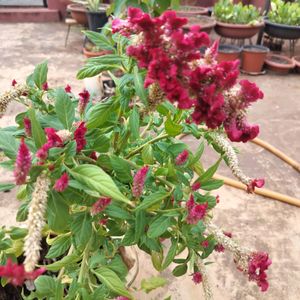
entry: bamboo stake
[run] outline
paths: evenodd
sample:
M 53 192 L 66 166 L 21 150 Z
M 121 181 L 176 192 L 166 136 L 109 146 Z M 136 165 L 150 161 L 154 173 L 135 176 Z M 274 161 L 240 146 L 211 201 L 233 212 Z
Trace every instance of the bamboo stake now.
M 299 172 L 300 172 L 300 164 L 296 161 L 289 157 L 281 151 L 276 148 L 270 144 L 258 138 L 253 139 L 255 140 L 251 140 L 251 142 L 262 147 L 278 157 L 290 165 L 296 170 Z
M 296 198 L 292 197 L 276 192 L 263 188 L 259 188 L 255 189 L 254 193 L 262 196 L 270 198 L 299 207 L 300 207 L 300 200 Z M 237 181 L 222 175 L 215 174 L 213 177 L 215 179 L 223 180 L 226 185 L 243 190 L 247 190 L 246 189 L 245 185 Z

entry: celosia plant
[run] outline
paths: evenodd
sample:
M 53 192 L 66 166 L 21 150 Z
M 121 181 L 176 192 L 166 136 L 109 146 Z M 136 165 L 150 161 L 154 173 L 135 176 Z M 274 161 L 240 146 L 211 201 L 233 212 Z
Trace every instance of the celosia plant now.
M 230 233 L 223 232 L 212 221 L 212 211 L 218 202 L 218 197 L 214 191 L 224 183 L 213 178 L 221 160 L 225 161 L 235 177 L 245 184 L 245 189 L 250 192 L 264 184 L 263 180 L 249 177 L 240 170 L 236 153 L 228 139 L 234 142 L 245 142 L 257 136 L 260 127 L 247 123 L 246 110 L 253 102 L 263 98 L 263 94 L 256 85 L 245 80 L 238 81 L 238 61 L 217 63 L 216 59 L 217 41 L 202 56 L 198 48 L 211 45 L 208 36 L 195 26 L 186 34 L 181 28 L 188 20 L 176 16 L 175 12 L 169 11 L 156 19 L 136 8 L 129 8 L 127 20 L 112 20 L 112 36 L 88 32 L 89 38 L 113 54 L 90 59 L 78 74 L 78 78 L 93 76 L 104 71 L 109 72 L 116 85 L 114 95 L 93 105 L 92 96 L 85 90 L 74 96 L 70 84 L 64 88 L 53 88 L 47 84 L 47 63 L 39 64 L 24 86 L 14 82 L 11 90 L 0 97 L 1 113 L 5 113 L 8 104 L 12 101 L 23 103 L 25 110 L 16 117 L 17 126 L 0 129 L 0 145 L 6 157 L 0 165 L 14 172 L 15 184 L 20 186 L 17 196 L 22 202 L 17 215 L 18 222 L 26 221 L 25 228 L 4 229 L 1 234 L 1 259 L 0 274 L 3 284 L 22 286 L 25 299 L 135 299 L 126 281 L 129 265 L 124 254 L 124 247 L 135 246 L 151 256 L 154 268 L 161 272 L 175 262 L 174 276 L 188 275 L 195 284 L 203 286 L 205 299 L 213 299 L 205 263 L 212 252 L 231 252 L 238 270 L 242 271 L 264 291 L 268 288 L 266 271 L 271 263 L 268 254 L 239 246 Z M 200 160 L 207 141 L 220 155 L 220 159 L 205 171 Z M 181 134 L 192 134 L 199 143 L 198 149 L 194 152 L 180 140 Z M 164 283 L 160 280 L 150 280 L 143 288 L 148 291 Z M 8 183 L 0 186 L 4 190 L 15 186 Z M 184 252 L 186 257 L 175 258 Z M 113 74 L 117 69 L 119 78 Z

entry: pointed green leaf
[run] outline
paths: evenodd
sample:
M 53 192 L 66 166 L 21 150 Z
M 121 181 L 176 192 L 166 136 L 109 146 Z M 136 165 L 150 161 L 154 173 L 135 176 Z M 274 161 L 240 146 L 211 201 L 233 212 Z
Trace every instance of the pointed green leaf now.
M 46 141 L 46 137 L 44 132 L 41 126 L 36 117 L 35 111 L 33 109 L 29 109 L 28 112 L 31 123 L 31 126 L 32 134 L 35 144 L 38 150 Z
M 170 193 L 165 191 L 165 192 L 158 191 L 158 192 L 152 194 L 144 198 L 142 202 L 136 208 L 136 210 L 139 210 L 146 209 L 158 203 L 159 203 L 164 199 L 170 195 Z
M 148 237 L 151 238 L 155 238 L 160 236 L 168 229 L 171 224 L 171 218 L 163 216 L 160 217 L 156 219 L 151 223 L 147 232 Z
M 12 159 L 15 159 L 18 151 L 19 145 L 19 141 L 17 140 L 16 139 L 11 132 L 1 131 L 0 132 L 0 147 L 3 151 L 5 155 Z
M 74 234 L 75 241 L 77 246 L 85 246 L 89 240 L 91 236 L 92 230 L 92 220 L 91 216 L 88 212 L 84 212 L 78 214 L 73 217 L 73 220 L 71 224 L 71 229 L 73 236 Z
M 162 270 L 166 269 L 172 262 L 173 260 L 176 255 L 177 246 L 178 242 L 176 239 L 172 239 L 172 243 L 167 255 L 162 266 Z
M 49 62 L 45 61 L 36 66 L 33 73 L 33 80 L 36 85 L 39 89 L 42 89 L 42 85 L 47 81 L 48 65 L 48 63 Z
M 63 89 L 59 88 L 56 92 L 56 96 L 55 109 L 57 116 L 60 121 L 64 126 L 66 129 L 70 129 L 74 120 L 75 116 L 75 110 L 74 106 L 71 101 L 70 97 L 68 95 Z

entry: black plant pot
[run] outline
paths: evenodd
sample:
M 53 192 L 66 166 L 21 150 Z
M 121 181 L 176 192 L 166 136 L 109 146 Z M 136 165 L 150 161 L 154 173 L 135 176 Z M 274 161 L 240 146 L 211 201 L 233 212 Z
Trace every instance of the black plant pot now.
M 264 31 L 270 36 L 272 37 L 284 39 L 291 39 L 295 40 L 300 38 L 300 26 L 293 26 L 275 23 L 271 22 L 270 20 L 266 19 L 265 22 L 265 27 Z
M 103 26 L 108 22 L 108 18 L 105 11 L 102 11 L 98 12 L 87 12 L 89 29 L 93 31 L 95 31 L 100 32 Z

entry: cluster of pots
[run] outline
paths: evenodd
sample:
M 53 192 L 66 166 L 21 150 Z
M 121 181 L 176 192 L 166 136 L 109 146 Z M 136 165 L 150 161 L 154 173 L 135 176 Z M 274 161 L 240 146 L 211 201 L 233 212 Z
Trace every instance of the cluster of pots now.
M 230 61 L 240 59 L 241 63 L 241 70 L 249 74 L 256 75 L 261 74 L 264 66 L 271 71 L 282 74 L 287 74 L 291 70 L 295 69 L 298 72 L 300 72 L 300 56 L 296 56 L 292 58 L 292 59 L 286 56 L 280 55 L 274 53 L 270 53 L 269 48 L 259 45 L 248 45 L 240 47 L 233 45 L 229 45 L 221 44 L 218 50 L 218 54 L 217 58 L 218 62 L 226 61 Z

